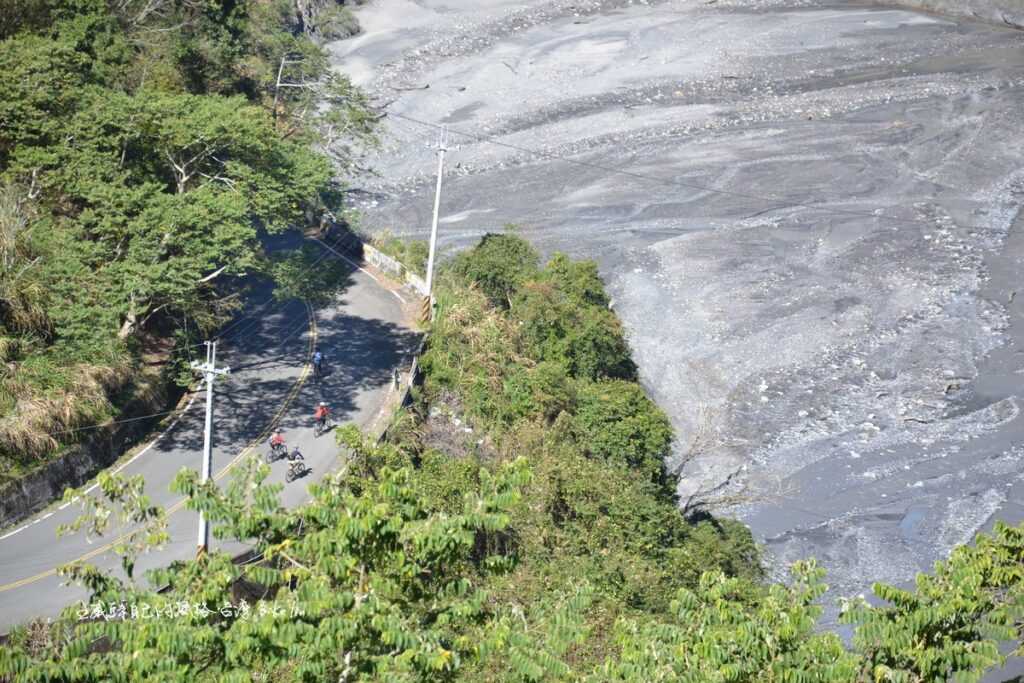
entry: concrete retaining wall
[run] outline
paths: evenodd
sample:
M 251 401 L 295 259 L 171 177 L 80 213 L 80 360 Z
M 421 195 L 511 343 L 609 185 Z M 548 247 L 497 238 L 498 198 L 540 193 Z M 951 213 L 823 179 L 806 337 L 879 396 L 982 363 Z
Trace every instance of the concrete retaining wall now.
M 405 274 L 405 279 L 406 283 L 423 296 L 427 296 L 427 286 L 425 280 L 412 272 L 407 271 Z
M 372 265 L 399 282 L 403 282 L 421 295 L 426 296 L 427 289 L 425 281 L 415 274 L 409 271 L 397 260 L 385 254 L 369 244 L 363 243 L 362 248 L 362 255 L 366 262 Z
M 386 274 L 400 281 L 402 280 L 404 273 L 404 266 L 398 261 L 368 244 L 363 243 L 363 256 L 366 261 Z
M 98 430 L 88 440 L 70 447 L 52 460 L 25 476 L 0 486 L 0 529 L 17 524 L 61 498 L 65 489 L 79 487 L 87 482 L 98 473 L 118 460 L 122 454 L 151 429 L 156 418 L 123 423 L 116 428 Z M 139 406 L 135 414 L 151 413 L 153 406 Z
M 893 0 L 890 4 L 976 20 L 1004 25 L 1019 29 L 1024 29 L 1024 0 Z

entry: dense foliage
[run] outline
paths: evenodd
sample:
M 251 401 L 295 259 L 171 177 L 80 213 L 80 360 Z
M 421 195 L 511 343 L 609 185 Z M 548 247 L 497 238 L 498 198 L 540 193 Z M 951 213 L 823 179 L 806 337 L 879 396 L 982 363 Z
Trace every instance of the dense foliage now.
M 370 139 L 373 120 L 360 94 L 328 68 L 327 55 L 301 32 L 292 0 L 8 0 L 0 3 L 0 231 L 0 358 L 0 469 L 30 462 L 73 436 L 67 430 L 110 414 L 145 348 L 179 330 L 210 331 L 237 305 L 240 276 L 265 268 L 261 237 L 310 222 L 338 201 L 332 165 L 345 168 L 352 163 L 352 145 Z
M 523 331 L 517 295 L 567 263 L 558 256 L 507 290 L 512 307 L 494 306 L 467 277 L 451 271 L 440 280 L 443 304 L 423 363 L 428 376 L 416 410 L 398 416 L 385 443 L 368 440 L 350 426 L 338 432 L 347 455 L 343 469 L 310 488 L 311 501 L 291 511 L 279 503 L 280 486 L 265 483 L 268 467 L 252 457 L 242 463 L 224 492 L 186 469 L 174 483 L 192 507 L 205 510 L 218 536 L 242 540 L 255 550 L 253 561 L 237 564 L 218 552 L 150 574 L 156 593 L 79 564 L 64 571 L 91 589 L 92 603 L 70 608 L 63 619 L 18 629 L 0 652 L 0 681 L 502 681 L 847 683 L 973 681 L 1002 660 L 997 644 L 1020 639 L 1024 615 L 1024 528 L 1000 525 L 919 578 L 914 591 L 875 585 L 881 605 L 853 599 L 843 606 L 842 620 L 854 628 L 853 648 L 818 627 L 823 573 L 812 561 L 796 563 L 789 585 L 762 584 L 748 532 L 728 520 L 684 520 L 673 503 L 670 477 L 650 470 L 671 439 L 665 418 L 635 384 L 623 379 L 597 379 L 572 371 L 568 360 L 537 360 Z M 142 494 L 142 480 L 105 476 L 100 485 L 109 502 L 83 497 L 86 514 L 75 527 L 109 533 L 115 520 L 128 531 L 117 545 L 128 574 L 146 544 L 166 541 L 166 517 Z M 438 423 L 467 418 L 474 428 L 468 440 L 437 448 Z M 500 404 L 537 389 L 554 400 L 504 409 Z M 492 388 L 492 400 L 458 400 L 483 387 Z M 588 278 L 562 280 L 560 296 L 578 296 L 567 282 L 594 283 Z M 505 375 L 523 377 L 523 385 L 505 390 Z M 603 289 L 596 287 L 588 305 L 603 305 Z M 535 373 L 557 378 L 557 391 Z
M 66 639 L 31 641 L 27 632 L 14 634 L 15 646 L 0 650 L 0 679 L 8 675 L 24 681 L 255 680 L 419 680 L 446 677 L 487 644 L 476 635 L 487 610 L 487 596 L 479 587 L 480 578 L 504 569 L 505 561 L 478 550 L 478 538 L 499 533 L 508 526 L 508 511 L 529 475 L 523 461 L 510 463 L 492 476 L 482 472 L 480 487 L 463 492 L 459 513 L 443 516 L 427 514 L 410 484 L 411 470 L 382 469 L 372 480 L 340 473 L 311 488 L 312 501 L 297 511 L 286 511 L 277 500 L 281 486 L 262 483 L 270 468 L 253 456 L 243 466 L 226 492 L 199 485 L 194 471 L 180 475 L 176 488 L 191 496 L 191 505 L 206 509 L 220 534 L 249 540 L 262 555 L 262 563 L 239 566 L 219 552 L 154 573 L 153 581 L 168 588 L 161 593 L 140 590 L 97 572 L 76 570 L 93 591 L 92 606 L 102 604 L 110 619 L 72 608 L 73 620 L 56 627 Z
M 489 234 L 484 236 L 480 243 L 470 251 L 458 255 L 451 267 L 453 272 L 472 282 L 485 294 L 492 305 L 506 309 L 511 307 L 513 295 L 519 292 L 523 282 L 537 274 L 539 257 L 535 250 L 524 240 L 513 235 L 501 234 Z

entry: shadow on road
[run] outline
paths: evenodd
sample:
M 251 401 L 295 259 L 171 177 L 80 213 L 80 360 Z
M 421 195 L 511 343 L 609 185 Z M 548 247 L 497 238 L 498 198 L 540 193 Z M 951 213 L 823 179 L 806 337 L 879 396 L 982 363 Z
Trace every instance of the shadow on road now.
M 230 365 L 232 374 L 215 383 L 214 450 L 218 456 L 234 455 L 266 428 L 292 390 L 309 356 L 309 322 L 305 302 L 274 300 L 274 283 L 263 278 L 252 285 L 247 312 L 225 327 L 218 349 L 218 366 Z M 357 418 L 360 408 L 358 397 L 362 392 L 388 385 L 395 369 L 409 362 L 419 338 L 417 334 L 393 322 L 374 317 L 387 314 L 380 307 L 394 308 L 384 290 L 352 294 L 365 280 L 356 279 L 357 268 L 329 253 L 312 267 L 332 269 L 335 277 L 332 300 L 317 311 L 317 344 L 326 356 L 325 372 L 319 383 L 308 377 L 300 393 L 279 424 L 283 430 L 312 427 L 312 412 L 320 400 L 330 405 L 334 423 L 339 424 Z M 195 397 L 200 404 L 183 417 L 181 424 L 162 439 L 158 446 L 177 466 L 196 466 L 203 445 L 204 395 Z
M 419 339 L 418 334 L 391 322 L 351 315 L 341 312 L 321 321 L 319 325 L 318 345 L 328 359 L 329 370 L 318 383 L 308 380 L 300 395 L 302 416 L 298 419 L 286 419 L 282 426 L 287 428 L 312 426 L 312 413 L 317 403 L 323 401 L 330 406 L 333 420 L 336 425 L 354 419 L 358 410 L 355 399 L 361 392 L 387 385 L 391 380 L 394 370 L 408 363 Z

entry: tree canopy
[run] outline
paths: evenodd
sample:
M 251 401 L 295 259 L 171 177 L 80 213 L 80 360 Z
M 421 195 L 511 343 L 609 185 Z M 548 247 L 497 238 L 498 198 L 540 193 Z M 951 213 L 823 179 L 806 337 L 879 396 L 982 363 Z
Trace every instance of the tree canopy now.
M 10 370 L 0 387 L 0 471 L 52 451 L 59 442 L 49 435 L 119 409 L 110 399 L 129 382 L 145 338 L 174 335 L 178 328 L 211 332 L 236 307 L 243 275 L 267 270 L 261 238 L 317 220 L 323 211 L 338 212 L 338 174 L 353 168 L 360 146 L 373 143 L 373 117 L 362 94 L 330 69 L 325 52 L 302 33 L 295 7 L 289 0 L 33 0 L 0 9 L 0 205 L 2 241 L 9 245 L 2 289 L 12 293 L 0 311 L 0 349 Z

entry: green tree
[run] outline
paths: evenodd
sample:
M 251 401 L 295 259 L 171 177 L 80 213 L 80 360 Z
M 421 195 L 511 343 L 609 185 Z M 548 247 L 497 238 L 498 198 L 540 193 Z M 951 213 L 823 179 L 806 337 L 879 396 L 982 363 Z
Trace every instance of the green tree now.
M 0 9 L 0 89 L 0 187 L 11 188 L 13 213 L 32 223 L 18 233 L 18 263 L 8 262 L 3 285 L 9 296 L 3 345 L 9 368 L 0 388 L 0 471 L 55 450 L 59 442 L 75 438 L 71 428 L 115 414 L 141 373 L 136 364 L 143 345 L 153 346 L 154 334 L 190 343 L 176 328 L 188 319 L 190 329 L 211 332 L 237 308 L 246 275 L 264 266 L 261 237 L 316 222 L 337 212 L 342 188 L 333 176 L 353 168 L 364 145 L 373 143 L 374 115 L 364 95 L 331 69 L 325 52 L 296 30 L 295 6 L 289 0 L 184 2 L 177 0 L 32 0 Z M 283 266 L 270 272 L 284 276 L 294 272 Z M 45 415 L 67 415 L 58 422 Z
M 592 456 L 626 464 L 651 476 L 653 480 L 661 480 L 664 468 L 664 459 L 668 456 L 673 434 L 668 418 L 647 396 L 638 384 L 620 380 L 581 383 L 578 390 L 574 424 L 579 432 L 578 439 L 584 450 Z
M 578 678 L 568 659 L 572 648 L 581 645 L 587 637 L 586 613 L 592 605 L 594 591 L 588 584 L 577 586 L 573 593 L 526 606 L 515 603 L 487 623 L 476 652 L 476 661 L 469 662 L 465 672 L 465 678 L 534 683 L 545 681 L 569 681 Z
M 91 246 L 90 253 L 80 255 L 112 283 L 123 321 L 118 334 L 124 339 L 156 311 L 168 309 L 194 316 L 197 308 L 207 304 L 218 276 L 243 274 L 254 265 L 259 249 L 257 225 L 273 233 L 303 220 L 305 210 L 330 179 L 329 167 L 298 144 L 278 141 L 264 112 L 240 99 L 144 93 L 139 95 L 97 98 L 69 125 L 79 141 L 61 150 L 49 177 L 80 203 L 81 213 L 74 227 Z
M 604 308 L 609 306 L 610 300 L 606 293 L 595 262 L 591 260 L 574 260 L 562 253 L 555 253 L 549 261 L 540 277 L 541 281 L 550 282 L 561 292 L 576 304 Z
M 514 315 L 521 321 L 523 335 L 530 355 L 536 359 L 556 362 L 564 365 L 570 376 L 589 379 L 610 378 L 635 379 L 636 367 L 632 361 L 621 323 L 612 311 L 608 310 L 608 301 L 594 263 L 589 261 L 574 262 L 557 253 L 548 265 L 534 277 L 522 283 L 513 302 Z
M 716 572 L 704 573 L 698 590 L 681 589 L 671 608 L 674 619 L 669 623 L 625 618 L 617 626 L 615 639 L 620 650 L 592 677 L 592 681 L 683 681 L 724 683 L 789 681 L 795 683 L 828 682 L 845 683 L 856 679 L 859 659 L 846 651 L 837 635 L 815 633 L 815 623 L 821 609 L 813 603 L 824 593 L 823 572 L 812 562 L 794 565 L 792 583 L 788 586 L 772 585 L 752 608 L 739 582 Z
M 988 669 L 1005 661 L 998 648 L 1000 642 L 1021 641 L 1021 626 L 1024 622 L 1024 526 L 1011 527 L 998 522 L 992 534 L 979 534 L 973 546 L 956 547 L 948 560 L 936 563 L 933 574 L 919 574 L 913 592 L 878 583 L 872 589 L 885 603 L 884 607 L 872 606 L 861 600 L 850 601 L 845 607 L 844 622 L 857 625 L 855 643 L 865 657 L 865 678 L 875 681 L 914 683 L 921 681 L 979 681 Z
M 220 536 L 230 535 L 254 544 L 263 561 L 240 567 L 222 553 L 214 553 L 151 573 L 152 582 L 166 588 L 158 594 L 110 579 L 92 582 L 93 602 L 128 606 L 125 617 L 75 624 L 69 643 L 34 659 L 19 647 L 0 649 L 0 674 L 26 681 L 199 680 L 414 680 L 445 679 L 480 647 L 470 635 L 486 614 L 487 597 L 477 579 L 506 565 L 475 551 L 478 535 L 502 531 L 509 522 L 507 511 L 530 476 L 524 462 L 511 463 L 494 475 L 481 471 L 478 490 L 464 492 L 464 507 L 459 514 L 429 514 L 420 505 L 411 486 L 411 471 L 384 468 L 371 480 L 360 480 L 354 490 L 344 472 L 312 487 L 312 501 L 296 511 L 285 511 L 276 499 L 281 487 L 262 483 L 270 469 L 253 457 L 240 468 L 228 490 L 221 492 L 212 484 L 200 485 L 195 472 L 183 471 L 175 487 L 189 496 L 189 507 L 206 511 Z M 245 603 L 234 597 L 245 585 L 259 587 Z M 89 648 L 100 637 L 111 645 L 104 653 L 91 654 Z M 158 618 L 131 619 L 133 611 Z M 82 608 L 72 608 L 67 615 L 72 618 Z
M 513 297 L 523 283 L 536 275 L 538 270 L 539 256 L 527 241 L 515 235 L 487 233 L 475 247 L 458 255 L 451 266 L 454 272 L 477 285 L 493 305 L 505 309 L 509 309 Z
M 52 156 L 45 153 L 61 139 L 61 127 L 65 119 L 78 105 L 83 95 L 82 86 L 86 83 L 88 65 L 86 56 L 75 50 L 73 45 L 41 36 L 25 35 L 5 40 L 0 53 L 0 84 L 6 96 L 0 101 L 0 170 L 6 171 L 16 153 L 23 159 L 22 164 L 30 174 L 44 160 L 52 163 Z

